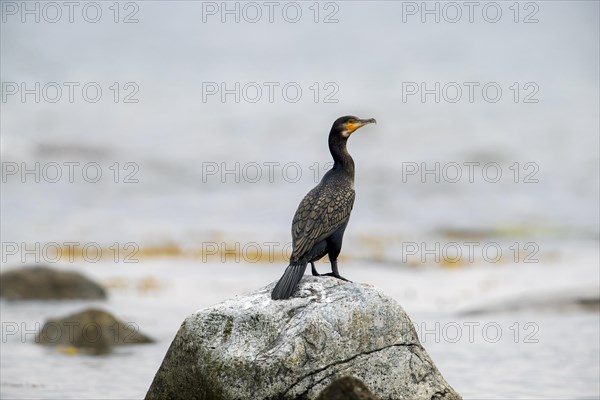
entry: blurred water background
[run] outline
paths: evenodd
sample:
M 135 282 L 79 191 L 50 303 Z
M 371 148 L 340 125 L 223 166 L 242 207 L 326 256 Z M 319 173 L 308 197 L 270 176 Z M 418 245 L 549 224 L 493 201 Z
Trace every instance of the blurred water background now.
M 353 281 L 371 282 L 393 295 L 418 323 L 496 321 L 505 333 L 495 344 L 476 334 L 474 342 L 424 339 L 425 346 L 448 381 L 466 398 L 598 398 L 600 331 L 598 310 L 562 306 L 599 296 L 599 5 L 596 1 L 495 2 L 503 14 L 492 24 L 482 1 L 469 22 L 468 8 L 461 6 L 462 17 L 454 24 L 454 11 L 443 3 L 427 2 L 429 9 L 440 9 L 440 22 L 426 13 L 422 22 L 421 2 L 295 2 L 303 13 L 296 23 L 285 21 L 282 1 L 268 22 L 268 8 L 255 2 L 263 14 L 256 24 L 248 21 L 256 16 L 244 3 L 226 3 L 229 9 L 240 9 L 240 22 L 228 13 L 221 22 L 222 3 L 175 1 L 118 2 L 119 15 L 115 24 L 114 3 L 100 3 L 103 17 L 96 24 L 82 18 L 81 9 L 75 9 L 74 22 L 68 22 L 67 9 L 56 23 L 26 19 L 2 2 L 0 78 L 4 84 L 1 116 L 2 191 L 1 192 L 2 271 L 35 262 L 31 256 L 22 262 L 22 243 L 30 248 L 48 243 L 98 244 L 109 255 L 96 264 L 77 257 L 54 264 L 67 269 L 82 270 L 108 287 L 110 300 L 102 305 L 158 339 L 158 344 L 129 349 L 102 358 L 72 357 L 34 346 L 31 337 L 2 339 L 2 398 L 142 398 L 181 320 L 191 312 L 237 294 L 245 293 L 278 278 L 284 265 L 289 226 L 299 199 L 319 180 L 330 161 L 326 138 L 333 119 L 348 114 L 377 118 L 378 125 L 365 128 L 351 137 L 349 149 L 356 163 L 356 201 L 339 266 Z M 0 303 L 3 321 L 34 323 L 84 307 L 79 303 Z M 419 258 L 424 248 L 477 242 L 474 260 Z M 59 102 L 46 101 L 53 96 L 52 87 L 36 102 L 34 96 L 7 93 L 24 82 L 29 89 L 55 82 L 64 89 Z M 254 84 L 241 97 L 209 95 L 206 90 L 255 83 L 262 88 L 262 97 L 255 102 Z M 58 163 L 64 176 L 54 183 L 42 172 L 38 183 L 32 173 L 23 178 L 21 169 Z M 513 340 L 511 326 L 536 323 L 536 343 Z M 433 93 L 409 95 L 406 90 L 450 84 L 438 103 Z M 87 83 L 93 82 L 103 90 L 98 102 L 86 101 L 80 90 Z M 81 166 L 98 165 L 103 175 L 97 183 L 87 182 Z M 490 242 L 502 247 L 502 258 L 487 259 L 480 249 Z M 496 103 L 484 98 L 481 88 L 488 83 L 503 90 Z M 280 92 L 286 83 L 301 88 L 302 94 L 294 103 Z M 124 262 L 125 244 L 132 243 L 137 264 Z M 496 183 L 494 168 L 484 175 L 483 166 L 492 163 L 503 173 Z M 475 82 L 474 101 L 470 103 L 465 82 Z M 71 103 L 64 82 L 77 82 Z M 74 163 L 74 183 L 68 180 L 66 163 Z M 269 101 L 266 82 L 275 82 L 273 102 Z M 419 175 L 439 163 L 440 175 Z M 108 249 L 116 244 L 121 250 L 116 263 Z M 462 178 L 453 184 L 454 166 L 461 166 Z M 461 99 L 453 103 L 456 84 L 464 91 Z M 18 244 L 19 252 L 8 255 L 6 244 Z M 472 183 L 465 163 L 476 163 Z M 271 262 L 265 254 L 272 242 L 275 256 Z M 496 307 L 503 311 L 471 313 Z M 294 19 L 295 5 L 285 17 Z M 416 243 L 418 252 L 407 258 Z M 115 81 L 120 93 L 115 103 Z

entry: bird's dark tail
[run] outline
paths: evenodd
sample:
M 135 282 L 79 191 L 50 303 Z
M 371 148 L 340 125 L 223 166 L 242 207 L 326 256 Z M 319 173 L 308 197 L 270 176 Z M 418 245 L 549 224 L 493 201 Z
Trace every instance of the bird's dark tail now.
M 270 297 L 274 300 L 279 300 L 288 299 L 291 295 L 303 276 L 307 265 L 305 262 L 304 264 L 294 265 L 289 265 L 286 269 L 283 275 L 277 283 L 273 290 Z

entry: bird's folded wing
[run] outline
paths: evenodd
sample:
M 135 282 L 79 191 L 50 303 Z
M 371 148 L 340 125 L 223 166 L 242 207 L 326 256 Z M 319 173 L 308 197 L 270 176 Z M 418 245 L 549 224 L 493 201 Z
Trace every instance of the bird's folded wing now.
M 313 247 L 317 243 L 333 233 L 348 220 L 354 203 L 355 193 L 353 189 L 349 188 L 345 190 L 330 190 L 318 186 L 309 192 L 301 202 L 295 215 L 292 225 L 293 251 L 292 256 L 292 261 L 299 260 L 305 256 Z

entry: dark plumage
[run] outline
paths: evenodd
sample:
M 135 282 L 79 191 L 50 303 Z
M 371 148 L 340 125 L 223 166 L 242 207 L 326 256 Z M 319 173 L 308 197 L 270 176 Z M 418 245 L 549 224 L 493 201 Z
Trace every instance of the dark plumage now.
M 362 120 L 352 116 L 346 116 L 337 119 L 334 123 L 329 134 L 329 148 L 334 161 L 333 167 L 324 176 L 318 185 L 309 192 L 301 202 L 295 214 L 292 224 L 292 231 L 293 249 L 289 265 L 273 290 L 271 296 L 273 300 L 289 298 L 304 274 L 307 264 L 311 263 L 312 275 L 319 276 L 313 263 L 328 254 L 332 268 L 332 272 L 325 275 L 347 280 L 339 275 L 337 264 L 337 258 L 341 249 L 344 232 L 348 222 L 355 198 L 354 183 L 354 162 L 347 150 L 346 145 L 348 138 L 354 131 L 367 124 L 377 122 L 373 119 Z

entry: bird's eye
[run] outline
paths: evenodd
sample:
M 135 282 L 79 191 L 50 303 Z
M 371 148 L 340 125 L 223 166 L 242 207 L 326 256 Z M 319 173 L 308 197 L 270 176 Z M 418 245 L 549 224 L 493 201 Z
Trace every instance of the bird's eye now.
M 355 120 L 353 119 L 351 119 L 347 122 L 350 124 L 354 124 L 355 122 Z

